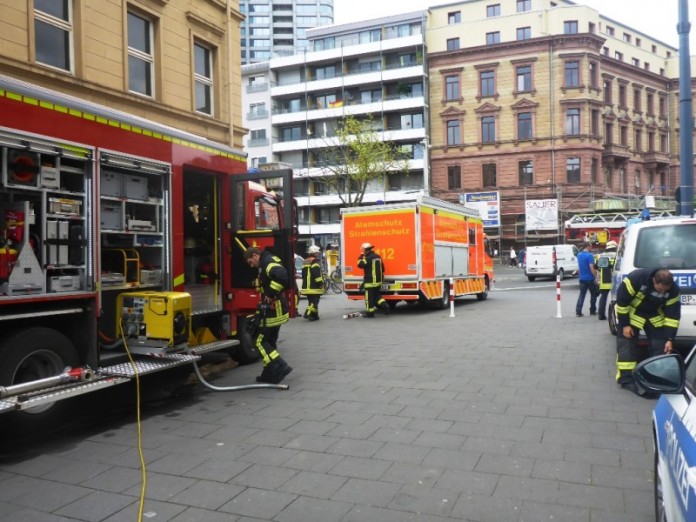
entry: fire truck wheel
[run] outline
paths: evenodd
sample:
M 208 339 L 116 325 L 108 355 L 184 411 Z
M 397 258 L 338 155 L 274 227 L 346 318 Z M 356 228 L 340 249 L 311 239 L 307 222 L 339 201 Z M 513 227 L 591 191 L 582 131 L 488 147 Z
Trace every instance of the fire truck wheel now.
M 477 299 L 478 301 L 482 301 L 487 300 L 490 287 L 490 285 L 488 279 L 486 279 L 485 284 L 485 289 L 483 292 L 476 294 Z
M 4 361 L 0 369 L 0 384 L 7 386 L 55 376 L 61 374 L 66 366 L 77 367 L 80 363 L 79 358 L 71 341 L 61 333 L 49 328 L 34 328 L 17 332 L 5 340 L 0 345 L 0 360 Z M 55 410 L 56 403 L 48 403 L 21 411 L 27 416 L 43 417 L 49 410 Z
M 246 318 L 241 316 L 238 320 L 238 339 L 241 343 L 230 350 L 230 357 L 240 364 L 249 364 L 257 361 L 261 357 L 255 347 L 255 340 L 246 329 Z
M 442 298 L 437 299 L 433 300 L 434 307 L 439 310 L 446 309 L 449 305 L 449 294 L 450 296 L 449 281 L 444 281 L 443 285 L 444 285 Z
M 611 334 L 615 336 L 617 335 L 617 321 L 615 307 L 615 303 L 610 303 L 608 309 L 608 323 Z

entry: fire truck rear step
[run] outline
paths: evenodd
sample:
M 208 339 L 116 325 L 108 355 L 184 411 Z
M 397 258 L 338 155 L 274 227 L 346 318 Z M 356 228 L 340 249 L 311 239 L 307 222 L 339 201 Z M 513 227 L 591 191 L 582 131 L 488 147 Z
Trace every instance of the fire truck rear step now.
M 201 359 L 200 355 L 211 352 L 233 347 L 239 344 L 238 340 L 231 339 L 212 342 L 196 346 L 191 348 L 192 355 L 186 354 L 169 354 L 164 356 L 141 358 L 134 360 L 135 368 L 128 362 L 101 367 L 96 371 L 93 380 L 83 383 L 72 383 L 60 385 L 38 391 L 0 400 L 0 413 L 16 410 L 23 410 L 64 399 L 70 398 L 101 389 L 128 382 L 134 378 L 137 370 L 138 375 L 146 375 L 191 363 Z

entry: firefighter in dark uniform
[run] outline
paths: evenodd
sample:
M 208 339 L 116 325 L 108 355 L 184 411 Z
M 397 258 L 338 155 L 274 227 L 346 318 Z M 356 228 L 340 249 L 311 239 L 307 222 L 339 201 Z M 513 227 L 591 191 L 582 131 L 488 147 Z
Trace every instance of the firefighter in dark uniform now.
M 617 243 L 612 240 L 606 243 L 604 252 L 596 256 L 595 263 L 597 274 L 597 279 L 600 295 L 598 309 L 598 320 L 607 320 L 606 313 L 608 295 L 612 287 L 612 277 L 616 256 Z
M 303 317 L 310 321 L 315 321 L 319 319 L 318 308 L 321 296 L 324 292 L 324 281 L 319 260 L 319 256 L 320 250 L 318 246 L 314 245 L 308 248 L 308 255 L 304 262 L 302 269 L 302 283 L 301 294 L 307 297 L 308 305 Z
M 617 367 L 616 380 L 623 387 L 637 394 L 641 394 L 635 384 L 632 373 L 638 363 L 642 358 L 638 346 L 638 334 L 643 329 L 649 342 L 647 357 L 673 352 L 673 341 L 679 326 L 681 308 L 680 291 L 674 280 L 672 273 L 666 269 L 638 269 L 630 273 L 618 287 L 615 309 L 617 320 Z
M 357 266 L 364 271 L 363 287 L 365 294 L 365 301 L 366 317 L 374 317 L 375 312 L 378 308 L 388 315 L 390 310 L 386 302 L 381 295 L 381 286 L 383 282 L 384 270 L 383 260 L 373 249 L 373 245 L 366 242 L 361 245 L 361 254 L 358 259 Z
M 290 279 L 287 271 L 283 266 L 280 259 L 267 251 L 261 252 L 256 246 L 245 249 L 244 257 L 248 265 L 254 268 L 258 268 L 258 284 L 261 294 L 261 301 L 257 315 L 259 326 L 255 345 L 263 359 L 263 372 L 256 378 L 257 382 L 276 384 L 280 383 L 292 370 L 280 355 L 277 349 L 277 342 L 281 325 L 289 321 L 289 308 L 287 298 L 283 292 L 288 287 Z

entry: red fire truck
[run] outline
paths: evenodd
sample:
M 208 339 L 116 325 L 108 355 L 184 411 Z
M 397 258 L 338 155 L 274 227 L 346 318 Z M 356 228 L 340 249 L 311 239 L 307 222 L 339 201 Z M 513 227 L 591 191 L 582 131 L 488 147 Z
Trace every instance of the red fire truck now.
M 250 362 L 258 358 L 250 339 L 242 334 L 245 317 L 255 311 L 259 298 L 253 283 L 255 272 L 243 261 L 243 252 L 249 245 L 270 249 L 284 260 L 290 274 L 294 273 L 292 245 L 296 231 L 292 201 L 292 171 L 287 169 L 247 174 L 243 153 L 192 134 L 0 75 L 0 412 L 19 411 L 36 418 L 55 411 L 58 400 L 129 381 L 134 377 L 193 362 L 209 351 L 228 350 L 238 362 Z

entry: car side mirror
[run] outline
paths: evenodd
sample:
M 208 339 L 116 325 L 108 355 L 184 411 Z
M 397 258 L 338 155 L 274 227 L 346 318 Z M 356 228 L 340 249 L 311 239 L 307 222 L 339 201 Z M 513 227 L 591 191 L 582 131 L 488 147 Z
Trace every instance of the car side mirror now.
M 666 354 L 647 359 L 637 365 L 633 373 L 635 381 L 639 387 L 646 391 L 661 393 L 679 393 L 683 390 L 685 382 L 685 364 L 680 354 Z

